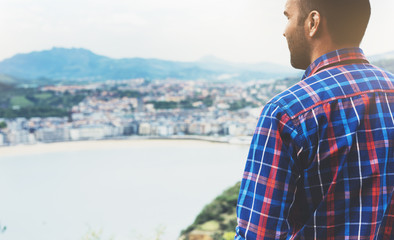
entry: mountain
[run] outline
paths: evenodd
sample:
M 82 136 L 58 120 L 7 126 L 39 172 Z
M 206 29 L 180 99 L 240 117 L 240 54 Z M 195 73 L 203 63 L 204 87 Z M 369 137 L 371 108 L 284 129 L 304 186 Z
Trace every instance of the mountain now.
M 371 63 L 388 71 L 392 73 L 394 73 L 394 51 L 390 51 L 392 52 L 388 52 L 380 54 L 369 56 L 368 59 Z
M 394 58 L 392 59 L 384 59 L 374 62 L 373 63 L 373 64 L 386 70 L 392 73 L 394 73 Z
M 386 70 L 392 73 L 394 73 L 394 51 L 385 54 L 377 55 L 374 56 L 371 61 L 372 63 L 373 64 Z
M 152 59 L 143 59 L 139 58 L 129 59 L 113 59 L 103 56 L 97 55 L 90 51 L 85 49 L 80 49 L 74 48 L 70 49 L 60 48 L 52 48 L 54 49 L 24 54 L 18 54 L 13 57 L 0 62 L 0 73 L 2 73 L 29 80 L 38 79 L 75 80 L 94 80 L 121 79 L 145 77 L 159 78 L 166 73 L 177 70 L 177 64 L 171 62 Z
M 274 74 L 274 73 L 283 72 L 287 74 L 293 74 L 297 71 L 285 66 L 268 62 L 252 63 L 234 63 L 230 62 L 217 58 L 213 56 L 205 56 L 198 61 L 199 66 L 206 69 L 226 71 L 243 72 L 241 71 L 260 72 L 264 72 Z
M 0 74 L 0 83 L 3 84 L 9 85 L 13 85 L 18 83 L 18 79 L 15 78 L 8 75 L 2 74 Z
M 380 54 L 373 55 L 368 57 L 368 60 L 372 62 L 377 62 L 381 60 L 390 59 L 394 59 L 394 51 L 390 51 L 392 52 L 388 52 Z
M 28 83 L 34 80 L 37 83 L 47 83 L 50 79 L 56 82 L 78 81 L 85 82 L 109 80 L 116 80 L 137 78 L 156 79 L 166 79 L 171 78 L 193 80 L 199 79 L 218 80 L 224 79 L 235 80 L 233 79 L 242 80 L 263 79 L 293 75 L 296 71 L 280 65 L 270 63 L 252 64 L 230 63 L 222 60 L 210 58 L 205 58 L 196 62 L 180 62 L 155 59 L 134 58 L 114 59 L 104 56 L 98 55 L 88 50 L 80 48 L 53 48 L 49 50 L 39 51 L 23 54 L 18 54 L 8 59 L 3 60 L 0 64 L 0 74 L 6 74 L 20 79 L 24 79 Z

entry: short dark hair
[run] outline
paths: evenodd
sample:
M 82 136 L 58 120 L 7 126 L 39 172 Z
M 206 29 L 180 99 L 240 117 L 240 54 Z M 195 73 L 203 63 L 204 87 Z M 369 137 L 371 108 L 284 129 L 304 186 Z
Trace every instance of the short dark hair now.
M 371 14 L 371 8 L 369 0 L 298 0 L 300 4 L 301 15 L 299 21 L 303 24 L 311 11 L 315 10 L 319 12 L 321 16 L 327 20 L 328 30 L 336 44 L 360 44 L 366 30 Z

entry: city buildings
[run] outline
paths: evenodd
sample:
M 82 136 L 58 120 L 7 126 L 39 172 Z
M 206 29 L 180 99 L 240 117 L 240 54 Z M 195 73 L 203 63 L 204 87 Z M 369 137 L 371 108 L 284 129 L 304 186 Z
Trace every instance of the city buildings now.
M 130 137 L 152 137 L 163 138 L 208 136 L 212 139 L 226 137 L 230 139 L 248 136 L 253 134 L 260 112 L 265 102 L 276 93 L 286 88 L 286 83 L 270 81 L 236 82 L 229 83 L 198 81 L 163 80 L 159 81 L 147 81 L 143 79 L 134 79 L 129 81 L 109 82 L 101 85 L 95 84 L 91 86 L 45 86 L 41 91 L 57 91 L 61 93 L 67 92 L 73 94 L 82 89 L 100 89 L 100 95 L 88 96 L 79 103 L 71 108 L 70 117 L 56 118 L 35 118 L 0 119 L 0 122 L 5 122 L 7 127 L 0 130 L 0 145 L 33 144 L 40 142 L 51 142 L 89 140 Z

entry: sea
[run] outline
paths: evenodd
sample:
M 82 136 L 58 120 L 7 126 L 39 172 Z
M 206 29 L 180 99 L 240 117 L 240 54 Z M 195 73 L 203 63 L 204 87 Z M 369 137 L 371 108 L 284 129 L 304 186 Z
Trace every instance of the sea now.
M 147 240 L 151 239 L 170 240 L 178 239 L 180 232 L 192 223 L 200 211 L 218 195 L 241 179 L 248 151 L 248 145 L 225 144 L 196 141 L 181 141 L 161 140 L 137 145 L 135 141 L 124 143 L 119 147 L 103 147 L 102 143 L 96 148 L 83 149 L 83 144 L 77 149 L 65 147 L 52 151 L 31 154 L 27 153 L 0 157 L 0 240 L 7 240 Z

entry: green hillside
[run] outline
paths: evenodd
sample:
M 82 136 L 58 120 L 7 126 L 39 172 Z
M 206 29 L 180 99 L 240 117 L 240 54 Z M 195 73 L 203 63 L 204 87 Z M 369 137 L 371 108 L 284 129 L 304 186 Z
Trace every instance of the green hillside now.
M 2 84 L 13 85 L 17 83 L 18 81 L 18 80 L 10 76 L 4 74 L 0 74 L 0 83 Z
M 69 116 L 71 107 L 82 101 L 87 96 L 95 93 L 91 91 L 80 91 L 74 94 L 67 93 L 61 94 L 55 92 L 47 91 L 46 92 L 42 91 L 37 88 L 18 88 L 12 85 L 6 84 L 0 82 L 0 118 L 8 118 L 10 119 L 20 117 L 24 117 L 28 118 L 35 117 L 65 117 Z
M 230 188 L 226 190 L 220 195 L 207 205 L 206 205 L 200 213 L 196 218 L 193 224 L 183 230 L 181 234 L 181 238 L 186 239 L 203 239 L 224 240 L 233 239 L 235 235 L 235 228 L 237 224 L 236 217 L 236 206 L 240 187 L 240 183 L 238 183 Z

